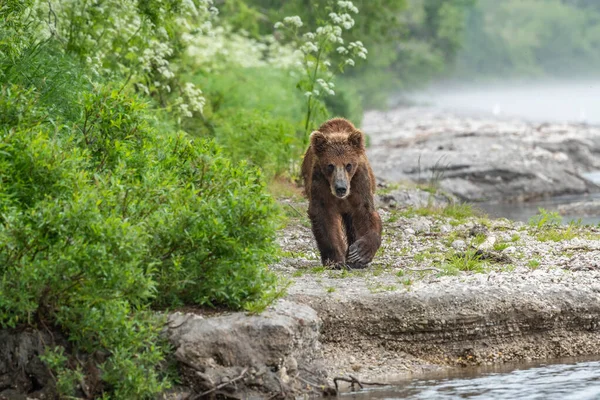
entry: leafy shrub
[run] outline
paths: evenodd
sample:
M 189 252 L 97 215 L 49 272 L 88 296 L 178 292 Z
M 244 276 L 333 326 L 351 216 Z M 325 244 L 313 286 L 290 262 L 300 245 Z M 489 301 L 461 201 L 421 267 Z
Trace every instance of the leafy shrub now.
M 289 85 L 293 86 L 296 78 L 289 70 L 276 68 L 269 66 L 244 68 L 236 66 L 232 66 L 224 70 L 213 73 L 209 75 L 201 72 L 197 73 L 191 78 L 193 82 L 202 87 L 208 99 L 205 112 L 208 118 L 213 114 L 233 109 L 254 109 L 271 113 L 274 116 L 281 117 L 291 121 L 296 119 L 300 120 L 304 109 L 304 102 L 301 94 L 289 89 Z
M 289 172 L 291 159 L 294 155 L 298 156 L 302 150 L 302 145 L 293 124 L 282 118 L 273 117 L 266 113 L 262 112 L 238 109 L 234 111 L 226 112 L 219 116 L 215 132 L 215 139 L 221 145 L 234 161 L 248 160 L 251 164 L 262 167 L 267 176 L 279 175 Z
M 151 305 L 196 304 L 221 304 L 236 308 L 258 301 L 275 283 L 265 267 L 274 252 L 273 244 L 275 208 L 259 173 L 243 164 L 235 165 L 222 156 L 214 143 L 205 140 L 195 141 L 184 133 L 157 133 L 139 99 L 108 90 L 100 90 L 85 96 L 82 118 L 74 124 L 49 123 L 32 117 L 43 113 L 35 109 L 37 96 L 34 90 L 5 86 L 0 90 L 9 96 L 0 100 L 0 109 L 13 113 L 32 108 L 23 118 L 0 136 L 0 275 L 0 325 L 5 326 L 40 323 L 61 326 L 80 350 L 91 353 L 101 349 L 111 355 L 101 366 L 105 386 L 97 390 L 110 392 L 117 398 L 145 398 L 165 388 L 167 384 L 155 367 L 164 359 L 164 350 L 157 345 L 159 324 L 155 315 L 141 311 Z M 72 373 L 65 373 L 62 383 L 68 382 Z

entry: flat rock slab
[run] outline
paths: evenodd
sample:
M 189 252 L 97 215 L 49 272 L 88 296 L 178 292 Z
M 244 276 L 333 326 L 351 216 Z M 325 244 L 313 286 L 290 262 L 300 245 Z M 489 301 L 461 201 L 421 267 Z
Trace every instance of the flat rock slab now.
M 572 124 L 537 124 L 525 122 L 464 117 L 437 110 L 419 107 L 394 109 L 386 112 L 374 111 L 365 114 L 363 129 L 371 137 L 371 146 L 368 152 L 369 159 L 376 175 L 389 181 L 408 180 L 433 183 L 464 200 L 473 201 L 504 201 L 527 200 L 558 195 L 587 193 L 598 190 L 596 185 L 584 176 L 585 172 L 600 169 L 600 127 Z
M 169 317 L 166 335 L 176 350 L 175 355 L 180 364 L 184 384 L 190 387 L 198 394 L 209 392 L 233 398 L 267 397 L 271 396 L 292 397 L 295 393 L 318 392 L 320 387 L 325 384 L 325 374 L 322 364 L 322 354 L 319 341 L 320 320 L 314 310 L 307 306 L 281 300 L 275 306 L 259 315 L 250 315 L 240 312 L 208 318 L 193 314 L 174 313 Z
M 328 367 L 338 375 L 352 373 L 363 378 L 377 378 L 409 372 L 419 371 L 418 365 L 464 365 L 600 354 L 600 271 L 573 272 L 557 271 L 522 274 L 494 273 L 460 277 L 443 277 L 417 282 L 411 288 L 372 293 L 360 278 L 329 279 L 325 284 L 310 276 L 299 278 L 288 293 L 291 300 L 309 305 L 316 310 L 322 320 L 321 341 L 335 362 Z M 335 289 L 324 290 L 324 286 Z

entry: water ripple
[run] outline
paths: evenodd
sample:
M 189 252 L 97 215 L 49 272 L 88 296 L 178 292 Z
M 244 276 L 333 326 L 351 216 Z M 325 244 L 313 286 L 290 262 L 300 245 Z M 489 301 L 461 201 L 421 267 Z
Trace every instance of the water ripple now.
M 600 361 L 544 365 L 532 368 L 515 370 L 505 373 L 489 373 L 475 376 L 455 378 L 431 379 L 415 379 L 401 386 L 357 393 L 346 395 L 353 398 L 362 400 L 371 399 L 409 399 L 446 400 L 453 399 L 540 400 L 583 400 L 600 399 Z

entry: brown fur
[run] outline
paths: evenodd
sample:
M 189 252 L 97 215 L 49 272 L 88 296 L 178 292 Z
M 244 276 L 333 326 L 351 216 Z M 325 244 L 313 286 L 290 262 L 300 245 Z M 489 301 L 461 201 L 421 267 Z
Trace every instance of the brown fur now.
M 373 197 L 376 185 L 375 178 L 366 156 L 363 133 L 347 120 L 340 118 L 334 118 L 321 125 L 318 131 L 311 133 L 311 142 L 305 154 L 302 166 L 302 172 L 305 188 L 305 193 L 309 201 L 308 212 L 315 238 L 320 252 L 323 265 L 346 265 L 352 268 L 364 268 L 373 258 L 381 243 L 382 223 L 374 205 Z

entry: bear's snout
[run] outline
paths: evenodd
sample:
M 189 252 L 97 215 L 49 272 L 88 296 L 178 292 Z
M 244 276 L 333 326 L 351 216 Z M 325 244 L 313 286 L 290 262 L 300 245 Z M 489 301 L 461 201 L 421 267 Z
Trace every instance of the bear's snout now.
M 345 183 L 340 184 L 336 183 L 335 188 L 335 194 L 339 197 L 341 198 L 345 196 L 347 192 L 347 187 Z

